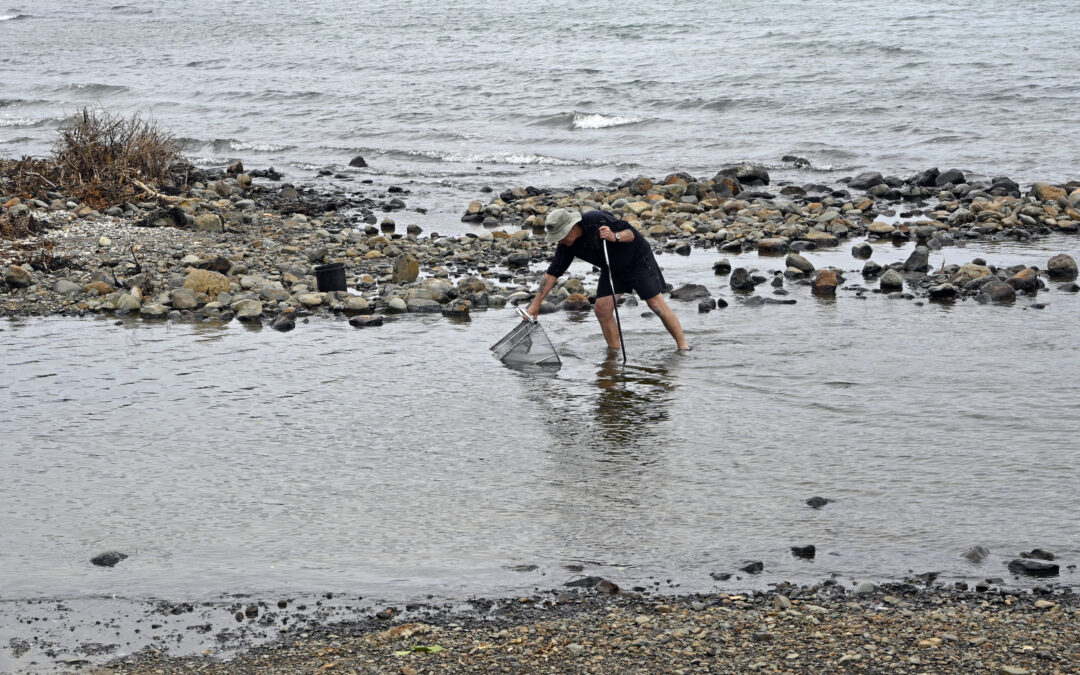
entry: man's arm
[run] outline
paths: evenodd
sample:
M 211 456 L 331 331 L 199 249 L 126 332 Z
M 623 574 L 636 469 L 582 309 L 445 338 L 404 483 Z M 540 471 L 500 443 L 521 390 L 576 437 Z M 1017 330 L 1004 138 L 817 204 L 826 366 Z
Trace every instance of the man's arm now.
M 620 244 L 632 242 L 635 238 L 634 231 L 629 227 L 625 225 L 625 229 L 614 229 L 607 225 L 599 227 L 599 234 L 600 238 L 611 242 Z M 617 233 L 618 238 L 615 237 Z
M 541 305 L 544 299 L 556 284 L 558 277 L 545 273 L 539 290 L 526 311 L 534 318 L 538 317 Z

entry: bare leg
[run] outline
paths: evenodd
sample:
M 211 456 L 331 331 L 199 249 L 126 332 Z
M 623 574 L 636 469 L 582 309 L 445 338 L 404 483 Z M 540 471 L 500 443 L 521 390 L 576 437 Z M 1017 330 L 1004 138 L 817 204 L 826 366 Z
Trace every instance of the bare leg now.
M 597 317 L 609 349 L 618 350 L 621 348 L 618 325 L 614 315 L 615 301 L 621 297 L 621 293 L 617 296 L 604 296 L 597 298 L 594 307 L 594 311 Z
M 661 320 L 667 330 L 676 341 L 678 350 L 689 350 L 690 348 L 684 336 L 682 328 L 676 314 L 668 305 L 661 294 L 658 294 L 653 297 L 646 300 L 647 305 Z

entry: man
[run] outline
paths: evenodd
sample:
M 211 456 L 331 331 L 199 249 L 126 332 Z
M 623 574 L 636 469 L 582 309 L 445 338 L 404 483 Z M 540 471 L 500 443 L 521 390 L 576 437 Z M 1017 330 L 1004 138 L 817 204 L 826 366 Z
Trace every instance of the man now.
M 532 316 L 537 317 L 544 299 L 576 256 L 602 269 L 594 309 L 609 349 L 617 350 L 621 347 L 618 326 L 614 314 L 615 304 L 622 294 L 634 290 L 661 320 L 681 351 L 689 350 L 680 322 L 661 294 L 666 285 L 651 248 L 640 233 L 628 223 L 602 211 L 591 211 L 584 214 L 559 208 L 550 212 L 546 219 L 546 242 L 558 242 L 557 249 L 544 276 L 539 290 L 526 311 Z M 602 242 L 607 243 L 615 289 L 611 288 Z

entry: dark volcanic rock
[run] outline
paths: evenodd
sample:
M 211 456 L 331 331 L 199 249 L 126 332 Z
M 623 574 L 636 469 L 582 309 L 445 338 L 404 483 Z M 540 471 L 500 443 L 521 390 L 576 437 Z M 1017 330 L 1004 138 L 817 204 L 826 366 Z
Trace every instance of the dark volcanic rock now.
M 1048 576 L 1057 576 L 1059 573 L 1059 565 L 1030 559 L 1020 558 L 1011 561 L 1008 565 L 1009 571 L 1018 574 L 1043 577 Z
M 349 161 L 349 166 L 353 167 L 362 168 L 367 167 L 368 165 L 365 160 L 362 156 L 356 156 Z
M 814 496 L 807 500 L 806 503 L 813 508 L 818 509 L 831 502 L 832 500 L 818 496 Z
M 739 568 L 742 571 L 751 574 L 756 574 L 761 572 L 764 568 L 764 563 L 761 561 L 753 561 Z
M 731 274 L 729 284 L 732 290 L 749 292 L 754 290 L 755 284 L 746 268 L 736 268 Z
M 958 185 L 965 182 L 964 174 L 959 169 L 951 169 L 941 173 L 935 178 L 935 185 L 939 187 L 949 184 Z
M 126 559 L 128 556 L 123 553 L 115 551 L 110 551 L 98 555 L 94 557 L 89 561 L 96 566 L 109 567 L 113 567 L 122 560 Z
M 882 174 L 875 172 L 865 172 L 855 177 L 848 183 L 848 187 L 853 189 L 864 190 L 883 183 L 884 181 Z
M 690 301 L 704 298 L 708 298 L 710 294 L 707 288 L 702 285 L 696 284 L 687 284 L 671 292 L 670 296 L 672 299 Z
M 805 546 L 795 546 L 791 547 L 792 554 L 797 557 L 805 559 L 813 559 L 816 555 L 816 549 L 815 545 L 809 545 Z

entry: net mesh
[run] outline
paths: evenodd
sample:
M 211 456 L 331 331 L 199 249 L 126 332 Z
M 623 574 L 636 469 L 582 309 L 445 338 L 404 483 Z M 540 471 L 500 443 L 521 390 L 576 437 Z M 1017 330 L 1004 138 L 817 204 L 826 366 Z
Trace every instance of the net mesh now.
M 499 341 L 490 347 L 496 357 L 505 363 L 513 365 L 528 365 L 561 366 L 561 361 L 553 345 L 540 324 L 534 321 L 522 320 L 522 322 Z

